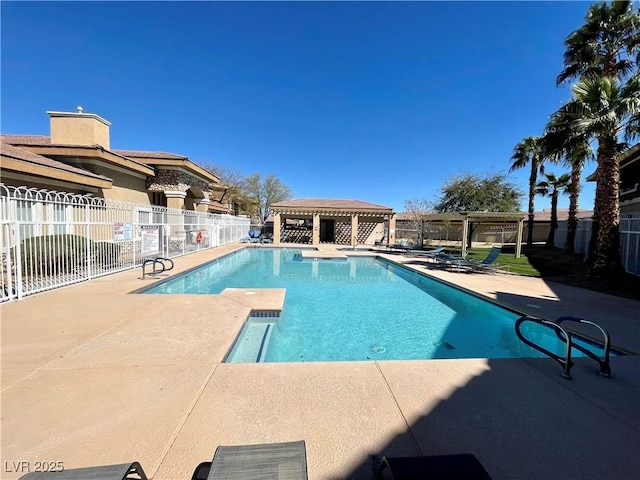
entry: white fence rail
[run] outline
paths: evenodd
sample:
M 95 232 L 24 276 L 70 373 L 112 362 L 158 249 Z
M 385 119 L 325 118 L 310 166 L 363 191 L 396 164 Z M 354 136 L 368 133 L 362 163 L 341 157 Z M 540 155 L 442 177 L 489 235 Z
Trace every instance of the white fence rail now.
M 620 222 L 620 244 L 621 248 L 620 253 L 622 263 L 626 271 L 640 275 L 640 213 L 622 215 Z M 574 245 L 576 253 L 587 255 L 591 236 L 592 219 L 580 219 L 577 226 L 576 237 Z M 555 234 L 555 246 L 562 248 L 566 242 L 567 228 L 567 221 L 560 222 Z
M 147 258 L 160 257 L 171 258 L 238 241 L 247 236 L 251 221 L 247 218 L 134 204 L 61 192 L 6 186 L 0 183 L 0 248 L 2 259 L 0 300 L 5 301 L 83 281 L 137 267 Z

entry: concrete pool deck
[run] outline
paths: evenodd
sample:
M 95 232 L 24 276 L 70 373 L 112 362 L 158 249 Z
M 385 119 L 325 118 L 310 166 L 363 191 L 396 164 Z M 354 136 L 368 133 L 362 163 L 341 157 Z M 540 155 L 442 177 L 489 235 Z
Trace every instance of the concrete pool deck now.
M 382 455 L 408 456 L 474 452 L 494 479 L 639 479 L 640 475 L 640 356 L 612 358 L 613 378 L 600 377 L 591 359 L 576 360 L 572 381 L 561 378 L 559 365 L 551 359 L 487 359 L 248 364 L 221 363 L 257 298 L 219 295 L 133 295 L 129 293 L 153 282 L 136 269 L 1 305 L 2 395 L 1 479 L 12 480 L 35 468 L 37 462 L 62 462 L 65 468 L 139 461 L 151 480 L 189 479 L 198 462 L 210 460 L 217 446 L 305 440 L 309 479 L 370 479 Z M 379 254 L 529 313 L 552 319 L 569 313 L 601 322 L 610 330 L 614 343 L 640 352 L 640 302 L 619 298 L 527 277 L 445 272 L 413 257 Z M 175 274 L 239 248 L 265 248 L 237 244 L 175 259 Z M 265 299 L 274 309 L 278 298 Z

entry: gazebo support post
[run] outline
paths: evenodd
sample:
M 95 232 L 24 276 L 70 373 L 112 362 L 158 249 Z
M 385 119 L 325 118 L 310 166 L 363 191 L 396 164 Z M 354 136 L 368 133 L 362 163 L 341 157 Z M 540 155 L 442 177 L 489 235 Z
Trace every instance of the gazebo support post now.
M 517 233 L 516 244 L 515 255 L 516 259 L 521 257 L 521 247 L 522 243 L 523 229 L 524 219 L 520 219 L 518 222 Z
M 466 214 L 463 219 L 462 229 L 461 242 L 462 246 L 461 247 L 461 255 L 463 258 L 466 257 L 467 249 L 467 240 L 469 225 L 469 218 Z

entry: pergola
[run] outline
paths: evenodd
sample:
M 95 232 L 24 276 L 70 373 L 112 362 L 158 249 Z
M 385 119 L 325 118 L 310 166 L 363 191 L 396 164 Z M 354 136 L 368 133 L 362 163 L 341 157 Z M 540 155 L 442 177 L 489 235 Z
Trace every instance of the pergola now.
M 467 249 L 467 239 L 470 223 L 489 223 L 496 224 L 517 222 L 517 233 L 515 251 L 516 258 L 520 258 L 521 254 L 521 247 L 523 232 L 523 223 L 528 214 L 521 212 L 512 213 L 502 212 L 457 212 L 453 213 L 441 213 L 425 214 L 420 217 L 424 222 L 445 224 L 462 223 L 462 255 L 465 256 Z
M 357 200 L 317 199 L 298 199 L 275 203 L 271 205 L 274 223 L 273 238 L 274 245 L 281 243 L 283 234 L 282 225 L 289 219 L 303 219 L 311 222 L 311 243 L 316 246 L 327 239 L 321 239 L 321 230 L 326 230 L 328 225 L 334 225 L 338 222 L 347 227 L 348 237 L 344 233 L 341 238 L 334 232 L 335 237 L 333 243 L 341 243 L 355 245 L 363 242 L 361 237 L 367 236 L 367 231 L 363 228 L 359 229 L 359 225 L 377 223 L 388 220 L 391 224 L 395 222 L 395 217 L 391 208 Z

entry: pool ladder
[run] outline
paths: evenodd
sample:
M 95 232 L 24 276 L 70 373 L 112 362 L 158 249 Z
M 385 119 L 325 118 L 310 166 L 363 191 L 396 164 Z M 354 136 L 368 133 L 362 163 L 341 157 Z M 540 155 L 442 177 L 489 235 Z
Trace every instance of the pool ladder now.
M 528 316 L 524 316 L 515 321 L 515 326 L 516 334 L 522 342 L 541 352 L 555 360 L 563 367 L 562 376 L 568 379 L 571 378 L 570 370 L 575 365 L 571 359 L 572 349 L 575 348 L 594 360 L 599 364 L 600 369 L 599 373 L 604 376 L 609 377 L 611 373 L 609 361 L 610 355 L 610 335 L 605 329 L 596 323 L 578 317 L 568 316 L 561 316 L 555 321 L 546 320 Z M 566 349 L 564 357 L 558 355 L 533 342 L 525 337 L 520 330 L 521 325 L 526 322 L 532 322 L 547 326 L 553 329 L 557 337 L 566 344 Z M 568 330 L 561 325 L 564 322 L 574 322 L 594 326 L 601 332 L 604 338 L 603 342 L 599 343 L 589 339 L 592 342 L 603 348 L 604 354 L 603 359 L 584 347 L 573 342 L 573 337 L 576 336 L 586 340 L 586 337 L 574 331 Z
M 144 279 L 146 274 L 147 274 L 146 269 L 147 265 L 152 265 L 152 270 L 148 275 L 153 275 L 174 269 L 174 263 L 171 259 L 163 257 L 155 257 L 157 258 L 148 259 L 144 260 L 142 264 L 142 279 Z M 156 265 L 159 265 L 160 269 L 156 269 Z M 168 266 L 165 262 L 168 262 Z

